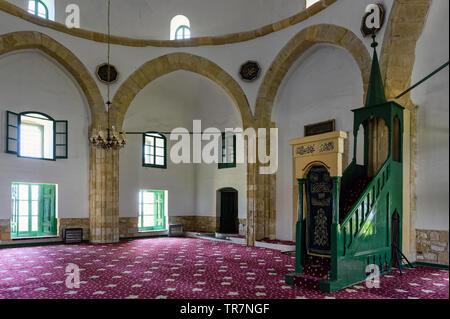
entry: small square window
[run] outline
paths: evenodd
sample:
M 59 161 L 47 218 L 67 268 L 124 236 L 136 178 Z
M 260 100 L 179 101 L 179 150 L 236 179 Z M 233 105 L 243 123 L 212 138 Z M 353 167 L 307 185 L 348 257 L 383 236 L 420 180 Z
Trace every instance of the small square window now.
M 167 168 L 167 151 L 166 138 L 163 134 L 149 132 L 144 134 L 143 141 L 143 167 Z

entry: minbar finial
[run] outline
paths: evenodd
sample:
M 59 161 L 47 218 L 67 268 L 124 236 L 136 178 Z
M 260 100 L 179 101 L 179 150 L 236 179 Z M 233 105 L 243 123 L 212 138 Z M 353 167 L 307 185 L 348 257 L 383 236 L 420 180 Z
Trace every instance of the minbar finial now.
M 375 29 L 373 29 L 372 37 L 373 41 L 371 45 L 372 48 L 376 48 L 378 46 L 378 42 L 376 42 L 376 38 Z

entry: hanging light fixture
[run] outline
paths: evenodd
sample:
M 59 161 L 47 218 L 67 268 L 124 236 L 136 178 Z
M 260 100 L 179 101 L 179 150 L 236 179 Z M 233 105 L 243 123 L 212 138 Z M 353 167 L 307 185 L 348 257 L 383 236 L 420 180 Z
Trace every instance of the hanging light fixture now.
M 107 101 L 105 105 L 106 110 L 107 114 L 107 127 L 106 131 L 101 129 L 99 130 L 93 129 L 91 136 L 90 141 L 95 147 L 102 148 L 106 150 L 123 148 L 126 144 L 126 135 L 122 132 L 118 132 L 115 130 L 115 126 L 110 126 L 110 110 L 112 103 L 110 100 L 111 69 L 110 60 L 110 46 L 111 48 L 110 39 L 110 0 L 107 0 L 107 11 L 108 9 L 107 18 L 108 29 L 107 46 L 107 82 L 106 80 L 107 88 Z

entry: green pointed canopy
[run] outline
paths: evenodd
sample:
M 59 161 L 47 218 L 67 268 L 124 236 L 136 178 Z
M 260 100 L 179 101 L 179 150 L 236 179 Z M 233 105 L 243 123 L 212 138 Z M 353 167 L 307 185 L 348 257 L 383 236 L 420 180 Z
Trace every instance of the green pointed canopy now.
M 378 44 L 375 40 L 375 35 L 372 35 L 373 41 L 371 46 L 374 48 L 374 52 L 373 57 L 370 77 L 365 106 L 373 106 L 385 103 L 387 102 L 385 94 L 385 91 L 381 74 L 376 48 Z

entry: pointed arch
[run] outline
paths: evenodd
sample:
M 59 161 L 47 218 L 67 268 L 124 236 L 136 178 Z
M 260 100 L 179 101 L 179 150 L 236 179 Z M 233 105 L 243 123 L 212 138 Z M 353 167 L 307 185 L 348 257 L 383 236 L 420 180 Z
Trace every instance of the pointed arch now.
M 252 123 L 253 118 L 247 98 L 237 81 L 215 63 L 205 58 L 187 53 L 173 53 L 159 57 L 144 64 L 129 77 L 119 88 L 114 97 L 113 102 L 114 108 L 111 115 L 114 122 L 120 128 L 122 125 L 127 111 L 131 103 L 139 92 L 152 81 L 166 74 L 180 70 L 188 71 L 202 75 L 211 80 L 223 88 L 233 101 L 240 113 L 244 129 Z
M 16 51 L 30 49 L 38 49 L 54 59 L 72 75 L 85 95 L 91 111 L 92 121 L 91 126 L 104 120 L 105 115 L 103 99 L 95 81 L 82 62 L 69 50 L 57 41 L 46 35 L 38 32 L 23 31 L 21 32 L 16 32 L 0 35 L 0 56 L 4 54 Z
M 371 58 L 367 49 L 363 42 L 352 31 L 336 25 L 323 24 L 308 27 L 304 29 L 291 39 L 278 55 L 267 72 L 259 90 L 256 102 L 255 114 L 255 118 L 263 123 L 270 123 L 272 114 L 273 105 L 278 91 L 284 78 L 294 63 L 301 55 L 315 44 L 324 43 L 332 44 L 346 49 L 353 57 L 360 69 L 363 81 L 365 92 L 368 85 L 370 73 Z

